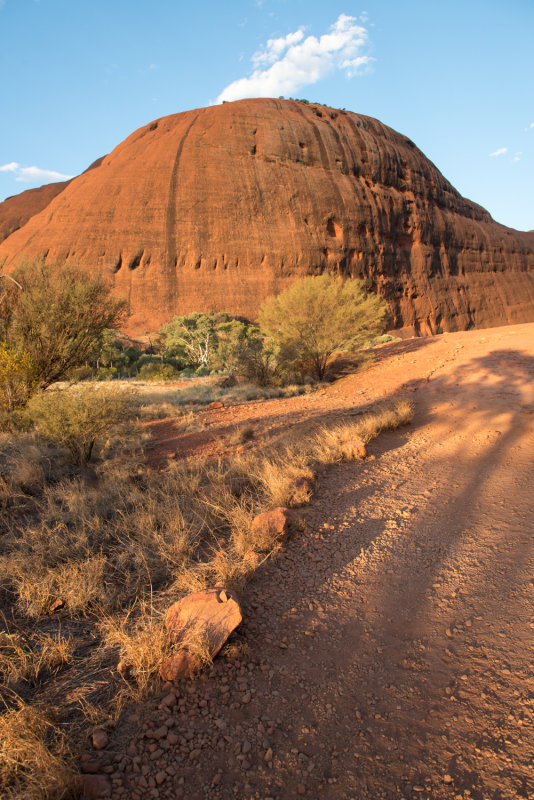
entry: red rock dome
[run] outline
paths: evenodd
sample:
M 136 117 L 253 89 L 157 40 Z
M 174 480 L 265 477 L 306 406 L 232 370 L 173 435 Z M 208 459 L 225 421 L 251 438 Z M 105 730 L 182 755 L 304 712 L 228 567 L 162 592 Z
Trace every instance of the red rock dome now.
M 328 270 L 365 278 L 390 303 L 394 327 L 424 333 L 534 320 L 534 234 L 514 231 L 494 222 L 486 210 L 462 197 L 410 140 L 374 119 L 346 111 L 290 100 L 254 99 L 199 109 L 162 118 L 134 132 L 97 166 L 70 182 L 55 198 L 0 244 L 0 256 L 11 268 L 20 256 L 46 255 L 48 263 L 70 258 L 91 271 L 104 271 L 118 295 L 128 298 L 131 314 L 128 328 L 135 333 L 154 330 L 178 312 L 224 310 L 253 319 L 262 301 L 301 275 Z

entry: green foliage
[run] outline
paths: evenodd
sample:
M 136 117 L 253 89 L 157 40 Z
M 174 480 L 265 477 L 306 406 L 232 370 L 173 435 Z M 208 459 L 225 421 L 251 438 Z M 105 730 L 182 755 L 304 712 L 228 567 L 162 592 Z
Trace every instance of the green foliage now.
M 77 389 L 43 392 L 32 397 L 26 406 L 25 415 L 34 426 L 42 438 L 68 450 L 71 454 L 75 463 L 82 465 L 90 461 L 95 443 L 108 435 L 111 429 L 130 415 L 132 399 L 131 394 L 116 388 L 87 387 L 82 389 Z
M 177 316 L 170 322 L 163 326 L 160 330 L 160 336 L 165 348 L 165 355 L 183 357 L 191 366 L 203 366 L 210 367 L 217 345 L 216 325 L 218 321 L 216 316 L 196 312 L 185 316 Z
M 174 356 L 185 360 L 189 366 L 196 368 L 195 375 L 205 375 L 214 369 L 222 369 L 233 374 L 243 372 L 243 363 L 247 361 L 251 350 L 255 352 L 261 348 L 263 338 L 257 327 L 236 319 L 225 313 L 209 314 L 194 313 L 187 316 L 177 316 L 159 331 L 164 350 L 164 359 L 169 359 Z
M 230 319 L 219 324 L 216 330 L 218 341 L 217 355 L 220 366 L 231 374 L 243 374 L 248 377 L 248 365 L 251 359 L 262 349 L 263 339 L 258 328 L 255 326 L 236 319 Z
M 179 377 L 179 373 L 172 364 L 165 363 L 157 362 L 150 362 L 142 365 L 139 371 L 139 378 L 146 381 L 170 381 L 175 380 Z
M 11 412 L 17 407 L 25 404 L 30 396 L 35 385 L 36 371 L 31 359 L 27 353 L 19 353 L 0 342 L 0 412 Z
M 263 306 L 260 313 L 260 328 L 270 339 L 278 350 L 278 360 L 304 373 L 312 373 L 319 381 L 323 378 L 330 358 L 335 352 L 359 349 L 366 340 L 383 332 L 387 317 L 386 304 L 381 298 L 367 292 L 363 281 L 352 279 L 346 281 L 326 275 L 302 278 L 279 295 L 268 300 Z
M 96 370 L 93 376 L 95 381 L 107 381 L 112 380 L 118 377 L 118 371 L 116 367 L 110 367 L 112 366 L 105 367 L 103 366 Z
M 116 327 L 125 316 L 125 302 L 109 298 L 109 288 L 100 277 L 89 277 L 85 272 L 71 266 L 46 264 L 42 259 L 24 265 L 14 274 L 22 289 L 12 285 L 1 297 L 4 324 L 2 333 L 9 346 L 19 352 L 28 354 L 36 369 L 38 386 L 44 388 L 61 379 L 72 369 L 79 366 L 92 357 L 100 350 L 108 329 Z

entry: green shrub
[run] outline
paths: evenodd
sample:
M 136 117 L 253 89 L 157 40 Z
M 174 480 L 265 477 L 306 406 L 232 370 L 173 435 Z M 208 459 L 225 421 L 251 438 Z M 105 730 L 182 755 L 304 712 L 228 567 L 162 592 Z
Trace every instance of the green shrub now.
M 90 380 L 94 377 L 94 371 L 92 367 L 87 365 L 82 366 L 71 369 L 66 376 L 68 380 L 76 382 Z
M 27 353 L 19 353 L 0 342 L 0 412 L 11 412 L 17 407 L 25 404 L 30 396 L 36 381 L 36 371 L 30 357 Z
M 113 367 L 101 367 L 95 372 L 94 379 L 97 381 L 105 381 L 112 380 L 118 377 L 118 372 L 117 368 Z
M 320 276 L 310 276 L 297 281 L 281 294 L 266 301 L 260 312 L 260 328 L 270 339 L 276 348 L 278 362 L 291 370 L 297 370 L 303 374 L 312 374 L 319 380 L 323 379 L 329 360 L 335 352 L 360 349 L 367 340 L 382 333 L 386 325 L 387 310 L 385 301 L 373 294 L 367 292 L 364 281 L 353 279 L 345 280 L 325 274 Z
M 12 285 L 0 298 L 1 333 L 7 344 L 18 352 L 28 354 L 35 367 L 39 388 L 45 388 L 54 382 L 61 380 L 74 368 L 91 359 L 100 349 L 104 338 L 109 335 L 109 329 L 115 327 L 124 319 L 126 303 L 109 297 L 109 286 L 99 277 L 92 277 L 86 272 L 69 265 L 50 264 L 41 259 L 23 265 L 14 275 L 22 288 Z
M 132 395 L 117 388 L 84 387 L 86 388 L 45 392 L 34 396 L 27 405 L 26 415 L 42 438 L 62 447 L 70 452 L 75 462 L 80 465 L 87 463 L 91 458 L 95 444 L 104 437 L 107 437 L 111 429 L 127 419 L 131 412 Z
M 179 376 L 179 374 L 175 367 L 169 364 L 159 362 L 151 362 L 143 364 L 140 369 L 138 375 L 140 379 L 147 381 L 171 381 L 176 380 Z

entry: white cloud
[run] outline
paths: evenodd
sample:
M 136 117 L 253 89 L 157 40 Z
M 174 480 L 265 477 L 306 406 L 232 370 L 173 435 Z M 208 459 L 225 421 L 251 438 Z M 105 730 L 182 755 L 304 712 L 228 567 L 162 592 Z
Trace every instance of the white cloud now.
M 45 182 L 69 180 L 74 176 L 68 175 L 52 170 L 47 170 L 34 166 L 22 167 L 18 162 L 10 162 L 0 167 L 0 172 L 9 172 L 15 175 L 18 182 L 36 183 L 40 181 Z
M 516 152 L 512 160 L 514 162 L 518 162 L 521 160 L 522 152 L 520 151 L 518 152 Z
M 502 147 L 497 149 L 497 150 L 490 154 L 491 157 L 495 157 L 498 156 L 503 155 L 508 152 L 508 148 L 506 147 Z
M 224 88 L 215 102 L 231 101 L 248 97 L 277 97 L 281 95 L 289 95 L 303 87 L 317 82 L 335 69 L 343 71 L 350 78 L 355 76 L 362 68 L 370 63 L 373 59 L 360 53 L 367 43 L 368 33 L 366 28 L 358 24 L 355 17 L 341 14 L 328 32 L 318 38 L 312 35 L 306 37 L 302 28 L 283 37 L 268 40 L 264 49 L 254 54 L 252 60 L 254 69 L 250 77 L 238 79 Z

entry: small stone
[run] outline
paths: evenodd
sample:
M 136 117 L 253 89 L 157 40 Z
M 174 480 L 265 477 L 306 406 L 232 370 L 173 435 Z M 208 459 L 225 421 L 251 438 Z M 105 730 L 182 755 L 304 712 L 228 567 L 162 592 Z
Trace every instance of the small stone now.
M 168 728 L 164 725 L 163 725 L 154 732 L 154 738 L 158 740 L 160 740 L 166 737 L 168 733 Z
M 303 784 L 301 783 L 297 785 L 297 791 L 298 795 L 302 795 L 301 796 L 306 794 L 306 786 Z
M 443 777 L 443 782 L 447 784 L 451 784 L 453 782 L 453 778 L 448 774 L 445 774 Z
M 175 706 L 177 701 L 176 696 L 172 693 L 167 694 L 162 700 L 160 705 L 167 708 L 171 708 Z
M 268 762 L 272 761 L 273 757 L 273 753 L 272 748 L 269 747 L 266 752 L 264 758 L 265 761 Z
M 261 540 L 261 547 L 269 548 L 274 541 L 287 533 L 288 529 L 289 515 L 289 510 L 284 507 L 279 507 L 270 511 L 264 512 L 255 517 L 252 523 L 251 529 L 253 535 Z
M 167 776 L 165 772 L 161 771 L 160 771 L 156 773 L 155 778 L 156 783 L 158 786 L 160 785 L 166 780 Z
M 107 745 L 109 740 L 107 734 L 104 730 L 99 728 L 94 730 L 92 736 L 92 742 L 94 749 L 99 750 L 104 749 Z
M 212 401 L 208 406 L 209 409 L 221 409 L 225 407 L 223 402 L 219 401 Z
M 201 753 L 201 749 L 195 749 L 190 752 L 189 756 L 189 760 L 191 760 L 191 761 L 195 760 L 199 757 Z
M 83 774 L 81 779 L 83 795 L 86 800 L 96 800 L 111 796 L 111 781 L 106 775 L 98 774 Z

